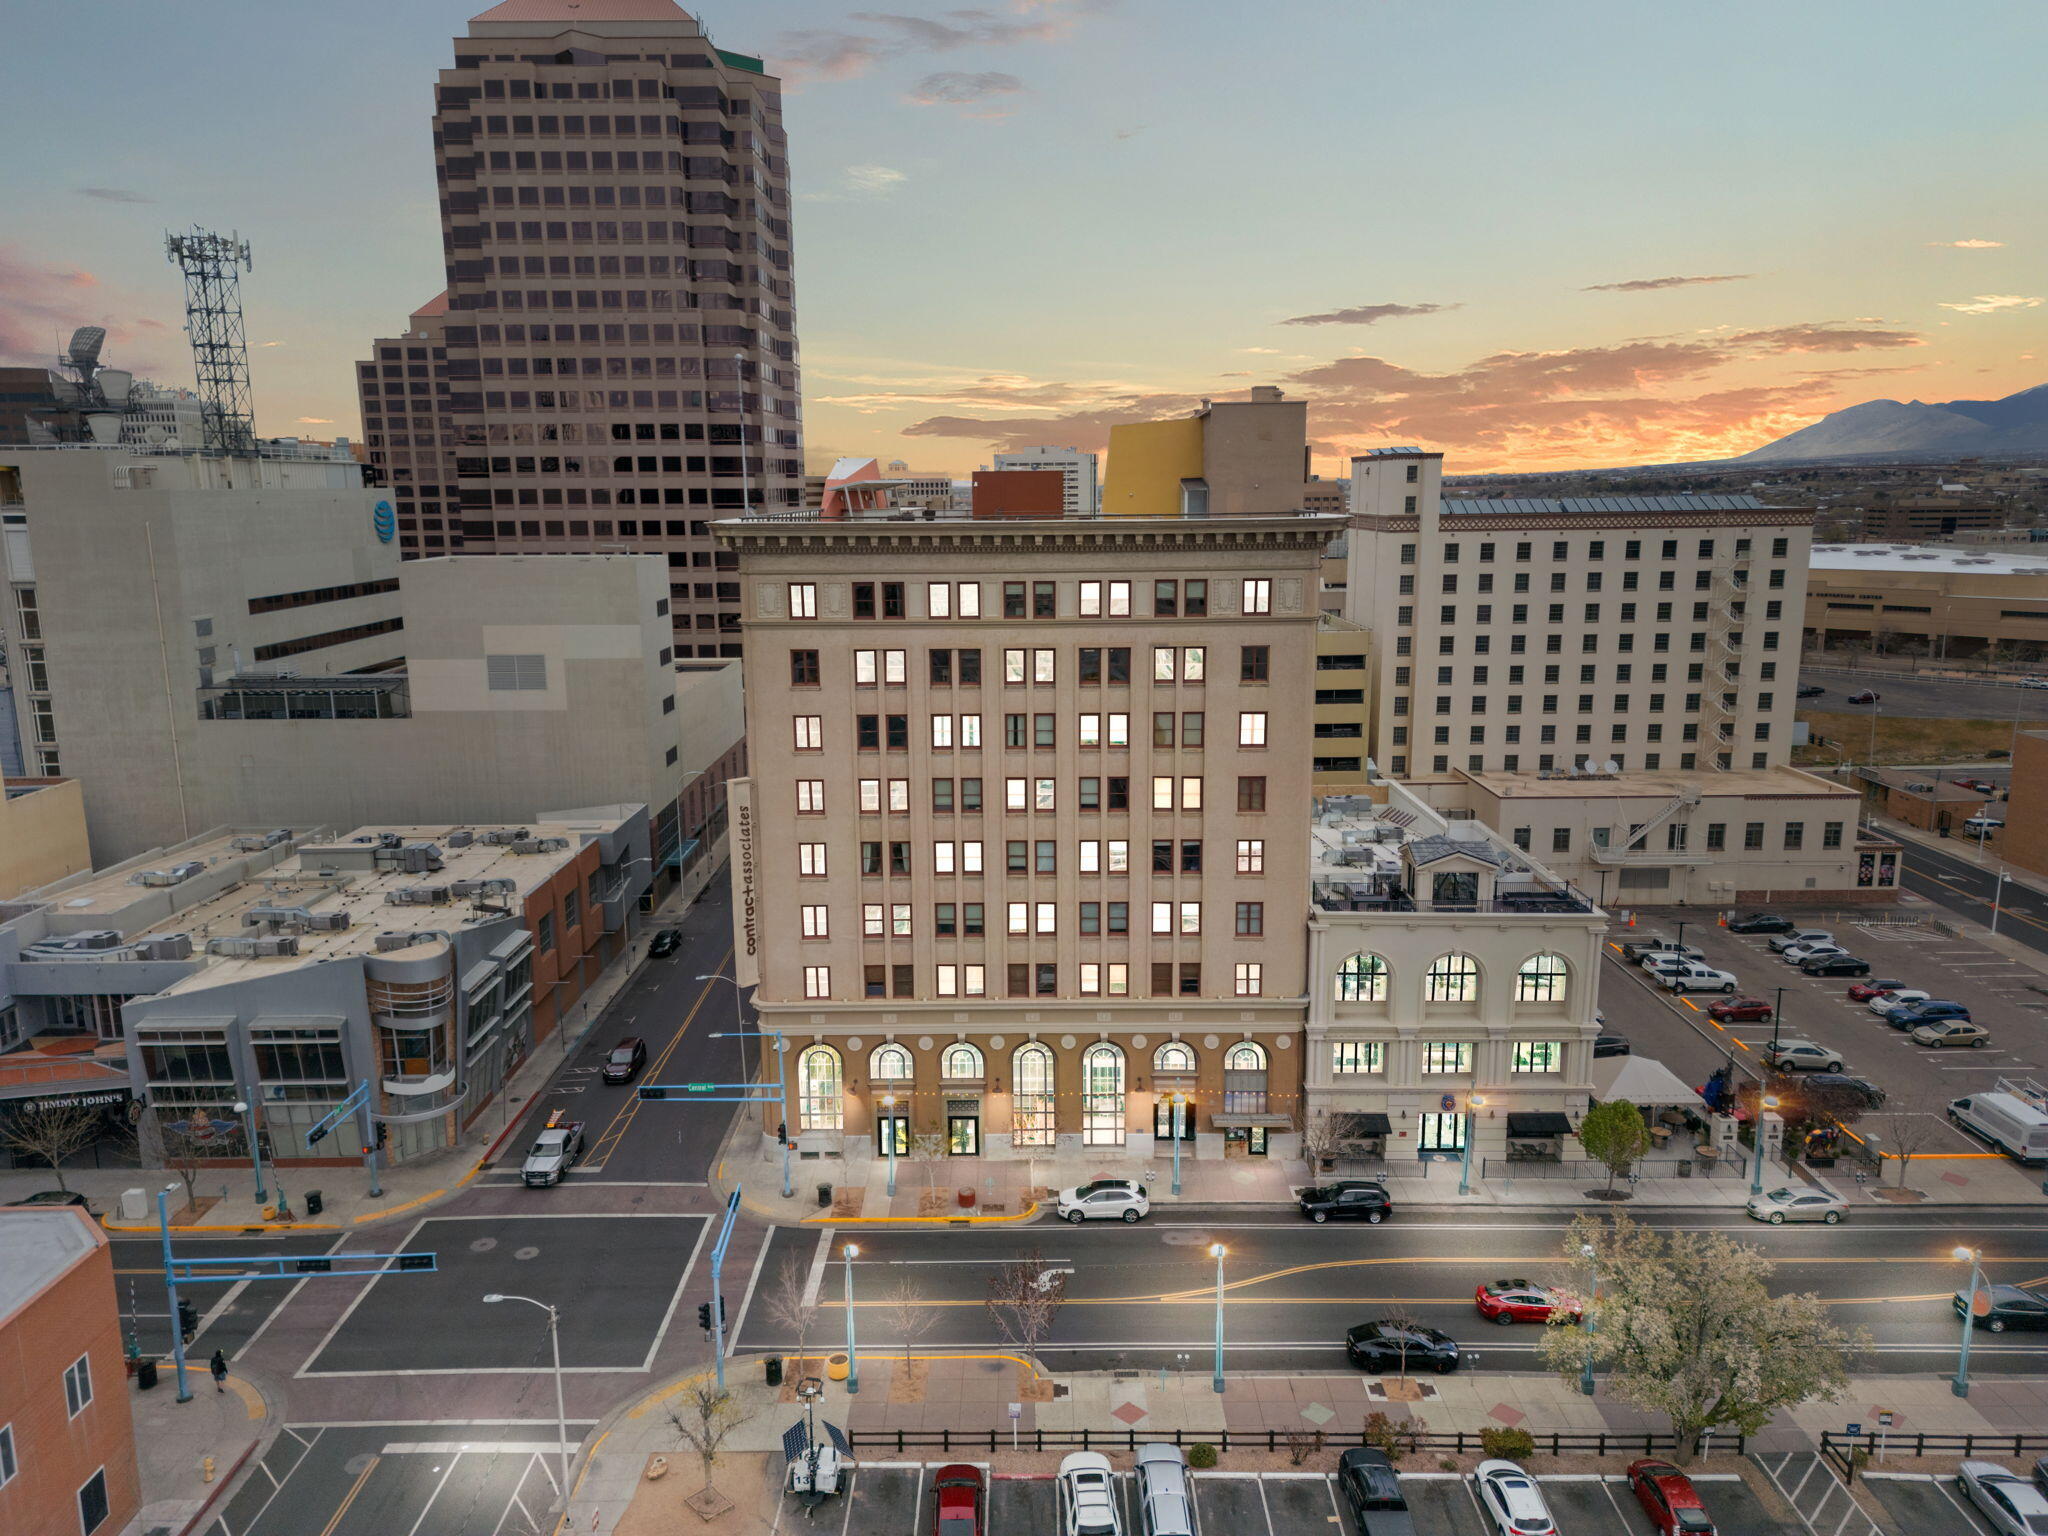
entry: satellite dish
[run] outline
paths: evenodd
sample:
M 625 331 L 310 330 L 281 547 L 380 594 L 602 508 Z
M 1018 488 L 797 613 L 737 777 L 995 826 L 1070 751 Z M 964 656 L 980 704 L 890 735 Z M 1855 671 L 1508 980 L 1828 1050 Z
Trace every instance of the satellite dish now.
M 165 446 L 170 440 L 170 435 L 161 424 L 153 424 L 148 427 L 143 434 L 145 442 L 151 446 Z
M 106 338 L 106 329 L 96 326 L 82 326 L 74 331 L 67 349 L 66 359 L 72 366 L 88 372 L 96 367 Z
M 1619 761 L 1609 758 L 1604 765 L 1604 771 L 1609 774 L 1617 774 L 1621 771 Z

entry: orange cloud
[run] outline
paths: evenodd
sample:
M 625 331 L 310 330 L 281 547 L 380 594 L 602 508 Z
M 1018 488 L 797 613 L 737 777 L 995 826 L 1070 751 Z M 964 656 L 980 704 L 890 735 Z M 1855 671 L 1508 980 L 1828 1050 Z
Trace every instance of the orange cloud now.
M 29 365 L 48 365 L 76 327 L 89 324 L 104 325 L 114 346 L 136 341 L 139 330 L 163 330 L 160 323 L 137 317 L 145 301 L 104 289 L 97 275 L 81 269 L 39 261 L 17 247 L 0 245 L 0 361 Z M 110 348 L 107 361 L 143 371 L 162 366 L 152 358 L 134 353 L 119 355 Z

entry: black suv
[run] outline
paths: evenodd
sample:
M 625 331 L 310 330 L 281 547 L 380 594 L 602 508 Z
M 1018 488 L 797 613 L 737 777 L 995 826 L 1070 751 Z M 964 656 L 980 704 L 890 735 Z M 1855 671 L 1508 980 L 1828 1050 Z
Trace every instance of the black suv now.
M 680 929 L 672 928 L 663 928 L 656 933 L 649 946 L 648 954 L 650 958 L 666 957 L 677 952 L 681 946 L 683 935 Z
M 1846 1100 L 1855 1101 L 1858 1108 L 1876 1108 L 1883 1105 L 1887 1097 L 1885 1090 L 1864 1078 L 1848 1074 L 1822 1072 L 1810 1074 L 1804 1081 L 1804 1092 L 1809 1102 L 1817 1101 L 1824 1107 L 1829 1096 L 1840 1095 Z
M 1989 1310 L 1984 1316 L 1973 1318 L 1973 1326 L 1998 1333 L 2011 1329 L 2048 1329 L 2048 1292 L 2009 1284 L 1986 1284 L 1985 1289 L 1989 1294 Z M 1964 1293 L 1958 1292 L 1953 1298 L 1953 1305 L 1958 1315 L 1964 1314 Z
M 1359 1219 L 1376 1225 L 1390 1215 L 1393 1207 L 1390 1195 L 1379 1183 L 1367 1181 L 1340 1181 L 1329 1185 L 1304 1188 L 1299 1194 L 1298 1205 L 1303 1214 L 1319 1224 L 1332 1219 Z
M 1779 934 L 1793 932 L 1796 926 L 1792 920 L 1781 915 L 1770 913 L 1752 913 L 1730 920 L 1726 925 L 1728 932 L 1750 934 Z
M 1340 1458 L 1337 1482 L 1352 1510 L 1360 1530 L 1370 1536 L 1376 1528 L 1413 1530 L 1407 1522 L 1408 1505 L 1401 1490 L 1398 1475 L 1387 1453 L 1371 1448 L 1352 1448 L 1344 1451 Z M 1400 1520 L 1386 1519 L 1378 1526 L 1367 1517 L 1369 1513 L 1400 1516 Z
M 1429 1368 L 1439 1375 L 1453 1371 L 1459 1362 L 1459 1345 L 1447 1335 L 1434 1329 L 1382 1320 L 1356 1325 L 1346 1332 L 1346 1353 L 1352 1363 L 1372 1371 L 1400 1370 L 1404 1363 L 1407 1369 Z
M 608 1084 L 628 1084 L 639 1075 L 647 1060 L 647 1052 L 644 1040 L 638 1037 L 628 1037 L 620 1041 L 607 1057 L 602 1069 L 602 1080 Z

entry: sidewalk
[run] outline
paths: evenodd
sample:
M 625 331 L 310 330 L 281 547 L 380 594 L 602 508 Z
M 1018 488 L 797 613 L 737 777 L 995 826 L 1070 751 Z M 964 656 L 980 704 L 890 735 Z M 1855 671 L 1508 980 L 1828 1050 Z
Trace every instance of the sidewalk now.
M 189 1402 L 178 1404 L 175 1367 L 169 1359 L 161 1361 L 157 1385 L 149 1391 L 138 1390 L 132 1377 L 126 1382 L 133 1414 L 141 1482 L 146 1501 L 131 1531 L 184 1530 L 209 1499 L 225 1499 L 227 1487 L 245 1461 L 258 1459 L 278 1428 L 263 1390 L 239 1374 L 230 1375 L 225 1393 L 217 1390 L 208 1372 L 205 1356 L 188 1362 Z M 209 1480 L 204 1465 L 208 1457 L 215 1463 Z

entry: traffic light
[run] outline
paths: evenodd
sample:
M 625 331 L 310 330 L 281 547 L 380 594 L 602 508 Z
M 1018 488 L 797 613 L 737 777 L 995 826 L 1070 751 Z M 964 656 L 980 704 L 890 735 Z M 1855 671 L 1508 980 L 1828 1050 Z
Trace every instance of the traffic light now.
M 788 1146 L 786 1126 L 786 1121 L 778 1121 L 777 1134 L 778 1146 Z
M 436 1255 L 432 1253 L 409 1253 L 399 1255 L 398 1268 L 402 1271 L 434 1270 L 436 1266 Z
M 667 1088 L 659 1086 L 641 1086 L 638 1090 L 638 1099 L 643 1100 L 664 1100 L 667 1096 Z
M 329 1134 L 330 1127 L 318 1126 L 308 1132 L 307 1141 L 309 1146 L 316 1144 Z
M 324 1257 L 297 1258 L 294 1267 L 297 1273 L 332 1273 L 332 1259 Z
M 199 1316 L 195 1303 L 188 1297 L 180 1297 L 177 1304 L 179 1326 L 182 1335 L 187 1341 L 197 1333 L 199 1325 Z
M 711 1307 L 708 1302 L 698 1305 L 698 1321 L 700 1329 L 708 1333 L 711 1331 Z
M 387 1145 L 389 1132 L 388 1125 L 382 1121 L 378 1121 L 375 1128 L 376 1132 L 375 1140 L 377 1146 L 381 1148 Z

